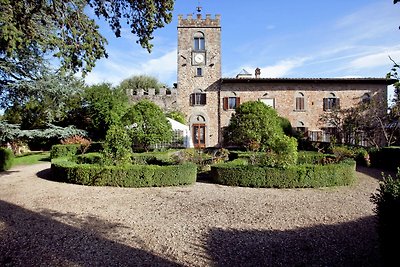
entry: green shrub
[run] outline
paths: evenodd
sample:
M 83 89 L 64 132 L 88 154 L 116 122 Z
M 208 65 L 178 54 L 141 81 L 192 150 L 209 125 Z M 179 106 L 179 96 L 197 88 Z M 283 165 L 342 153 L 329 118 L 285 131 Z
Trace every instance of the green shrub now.
M 123 127 L 115 125 L 112 125 L 108 131 L 107 130 L 106 139 L 104 145 L 104 149 L 103 151 L 105 163 L 108 165 L 121 165 L 130 163 L 130 157 L 132 152 L 131 145 L 131 141 L 129 135 Z
M 90 153 L 79 155 L 76 156 L 76 162 L 79 164 L 101 164 L 104 162 L 103 158 L 103 154 L 98 152 L 93 152 L 95 153 Z
M 371 199 L 376 205 L 375 211 L 378 217 L 378 231 L 380 242 L 380 247 L 385 266 L 392 266 L 391 264 L 398 262 L 398 249 L 396 245 L 400 238 L 400 187 L 400 169 L 398 169 L 397 178 L 394 179 L 390 176 L 386 177 L 380 184 L 380 188 L 378 189 L 378 193 L 373 195 Z
M 290 166 L 284 169 L 247 165 L 249 166 L 229 163 L 213 165 L 211 168 L 211 175 L 216 183 L 227 185 L 236 186 L 261 187 L 291 188 L 302 187 L 320 187 L 348 185 L 355 181 L 355 162 L 350 159 L 340 163 L 324 165 L 313 165 L 307 164 Z
M 81 145 L 79 144 L 69 144 L 67 145 L 53 145 L 50 152 L 50 158 L 52 159 L 62 157 L 67 157 L 76 155 L 80 150 Z
M 5 148 L 0 148 L 0 171 L 5 171 L 10 169 L 13 163 L 14 157 L 14 155 L 11 149 Z
M 145 165 L 133 165 L 111 166 L 107 166 L 83 164 L 79 164 L 69 161 L 65 158 L 60 158 L 52 161 L 52 170 L 53 178 L 58 181 L 87 185 L 106 186 L 133 187 L 175 186 L 193 184 L 196 180 L 196 165 L 192 164 L 173 165 L 167 166 Z
M 319 164 L 323 162 L 323 158 L 324 159 L 329 155 L 314 151 L 299 151 L 298 154 L 298 164 Z

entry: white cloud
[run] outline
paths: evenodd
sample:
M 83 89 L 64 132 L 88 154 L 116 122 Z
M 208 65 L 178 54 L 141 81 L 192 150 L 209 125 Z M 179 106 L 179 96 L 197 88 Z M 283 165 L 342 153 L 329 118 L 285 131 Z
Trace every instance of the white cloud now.
M 286 59 L 277 63 L 276 65 L 270 66 L 261 67 L 261 77 L 275 78 L 279 77 L 283 77 L 289 75 L 293 69 L 300 67 L 307 61 L 311 59 L 310 57 L 306 57 L 302 58 Z
M 392 63 L 389 58 L 389 56 L 393 58 L 393 59 L 400 58 L 400 54 L 399 47 L 397 47 L 397 50 L 389 50 L 382 52 L 375 53 L 360 57 L 350 62 L 349 67 L 352 68 L 362 69 L 363 68 L 369 68 L 385 66 L 391 65 Z
M 176 79 L 176 48 L 155 58 L 150 58 L 151 54 L 144 59 L 140 56 L 140 60 L 137 54 L 133 53 L 123 53 L 119 51 L 111 52 L 109 58 L 100 61 L 94 71 L 88 74 L 85 80 L 87 84 L 93 84 L 105 82 L 108 82 L 116 85 L 122 81 L 122 80 L 135 75 L 149 75 L 158 78 L 160 82 L 163 82 L 170 86 Z

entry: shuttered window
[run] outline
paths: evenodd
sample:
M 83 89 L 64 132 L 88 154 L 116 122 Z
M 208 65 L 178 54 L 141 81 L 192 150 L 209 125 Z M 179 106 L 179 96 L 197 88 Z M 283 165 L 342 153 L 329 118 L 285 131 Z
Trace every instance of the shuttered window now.
M 190 104 L 191 106 L 200 105 L 206 105 L 206 94 L 204 93 L 194 93 L 190 95 Z
M 223 109 L 226 110 L 233 110 L 237 108 L 240 104 L 240 98 L 238 97 L 224 97 L 223 100 Z
M 305 110 L 304 97 L 296 97 L 296 109 L 297 111 L 301 111 Z
M 330 111 L 341 108 L 340 107 L 340 99 L 338 98 L 324 98 L 323 101 L 323 110 L 326 111 Z

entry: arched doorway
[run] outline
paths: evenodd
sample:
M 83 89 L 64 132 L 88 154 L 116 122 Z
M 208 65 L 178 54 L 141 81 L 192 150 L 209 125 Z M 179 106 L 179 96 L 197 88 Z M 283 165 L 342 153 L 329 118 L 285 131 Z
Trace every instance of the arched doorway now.
M 206 120 L 204 116 L 200 115 L 193 115 L 190 120 L 192 136 L 193 144 L 195 148 L 205 148 L 206 146 L 207 141 L 206 137 L 207 135 L 207 131 Z

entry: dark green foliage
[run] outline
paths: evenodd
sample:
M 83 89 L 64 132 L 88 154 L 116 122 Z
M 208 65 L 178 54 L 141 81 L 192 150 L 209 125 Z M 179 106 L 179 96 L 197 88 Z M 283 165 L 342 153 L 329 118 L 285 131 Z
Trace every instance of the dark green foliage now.
M 371 150 L 370 153 L 371 166 L 375 168 L 380 168 L 389 170 L 396 171 L 399 166 L 400 168 L 400 147 L 385 147 L 378 150 Z
M 14 155 L 11 149 L 4 148 L 0 148 L 0 171 L 5 171 L 11 168 L 14 159 Z
M 142 100 L 130 108 L 129 109 L 122 119 L 124 124 L 129 128 L 129 134 L 134 145 L 141 147 L 148 151 L 152 145 L 163 143 L 168 143 L 172 141 L 172 127 L 160 107 L 148 100 Z
M 398 249 L 397 245 L 400 239 L 400 178 L 400 169 L 398 169 L 397 177 L 393 178 L 390 176 L 386 177 L 380 184 L 380 188 L 378 189 L 378 193 L 374 194 L 371 199 L 376 205 L 375 211 L 378 217 L 378 223 L 377 227 L 380 241 L 380 247 L 385 266 L 395 266 L 398 261 Z
M 329 155 L 314 151 L 299 151 L 298 154 L 298 164 L 319 164 Z
M 76 163 L 81 164 L 101 164 L 104 162 L 103 155 L 102 153 L 96 152 L 92 152 L 94 153 L 90 153 L 79 155 L 76 156 Z
M 21 68 L 21 58 L 35 58 L 39 61 L 43 60 L 50 55 L 60 59 L 61 67 L 76 72 L 80 71 L 84 74 L 88 72 L 94 67 L 96 60 L 107 56 L 105 49 L 107 41 L 99 32 L 99 27 L 93 19 L 86 14 L 93 13 L 99 18 L 104 18 L 117 37 L 121 36 L 121 24 L 129 25 L 131 33 L 138 37 L 137 41 L 143 47 L 150 51 L 152 46 L 150 42 L 153 38 L 154 29 L 160 28 L 172 21 L 173 0 L 122 1 L 100 0 L 51 0 L 47 1 L 41 0 L 32 1 L 18 0 L 0 0 L 0 54 L 1 62 L 9 65 L 1 66 L 0 70 L 12 70 L 20 75 L 0 75 L 9 79 L 17 77 L 30 77 L 31 73 L 29 68 Z
M 284 132 L 287 136 L 293 136 L 294 132 L 292 126 L 290 122 L 287 118 L 283 117 L 279 117 L 279 121 L 282 128 Z
M 196 165 L 190 164 L 162 166 L 150 165 L 137 165 L 109 166 L 78 164 L 61 158 L 52 161 L 52 168 L 53 178 L 58 181 L 87 185 L 106 186 L 131 187 L 144 187 L 167 186 L 187 185 L 192 184 L 196 181 Z
M 291 166 L 284 169 L 245 165 L 241 162 L 221 164 L 218 164 L 211 167 L 211 175 L 216 183 L 233 186 L 258 187 L 292 188 L 303 187 L 316 187 L 339 186 L 352 184 L 356 180 L 355 171 L 355 162 L 350 160 L 335 164 L 321 165 L 311 165 L 307 164 L 301 165 Z
M 50 158 L 53 159 L 63 157 L 68 157 L 76 155 L 78 153 L 79 153 L 81 146 L 80 144 L 71 144 L 67 145 L 53 145 L 50 152 Z
M 263 150 L 269 148 L 270 144 L 276 137 L 284 134 L 280 122 L 277 112 L 272 108 L 267 106 L 261 102 L 257 101 L 249 101 L 237 107 L 235 114 L 233 114 L 230 123 L 224 132 L 224 142 L 228 145 L 235 145 L 243 147 L 249 150 Z
M 125 128 L 121 126 L 113 125 L 107 132 L 106 139 L 104 145 L 104 149 L 103 151 L 105 163 L 109 165 L 113 165 L 126 164 L 130 163 L 130 157 L 132 152 L 131 145 L 131 141 L 128 134 L 125 129 Z
M 79 107 L 71 112 L 70 117 L 70 123 L 78 124 L 78 128 L 87 130 L 89 137 L 93 140 L 103 141 L 107 132 L 111 125 L 120 124 L 121 118 L 126 112 L 128 105 L 128 98 L 124 91 L 112 88 L 110 84 L 105 83 L 101 84 L 86 87 L 81 98 Z

